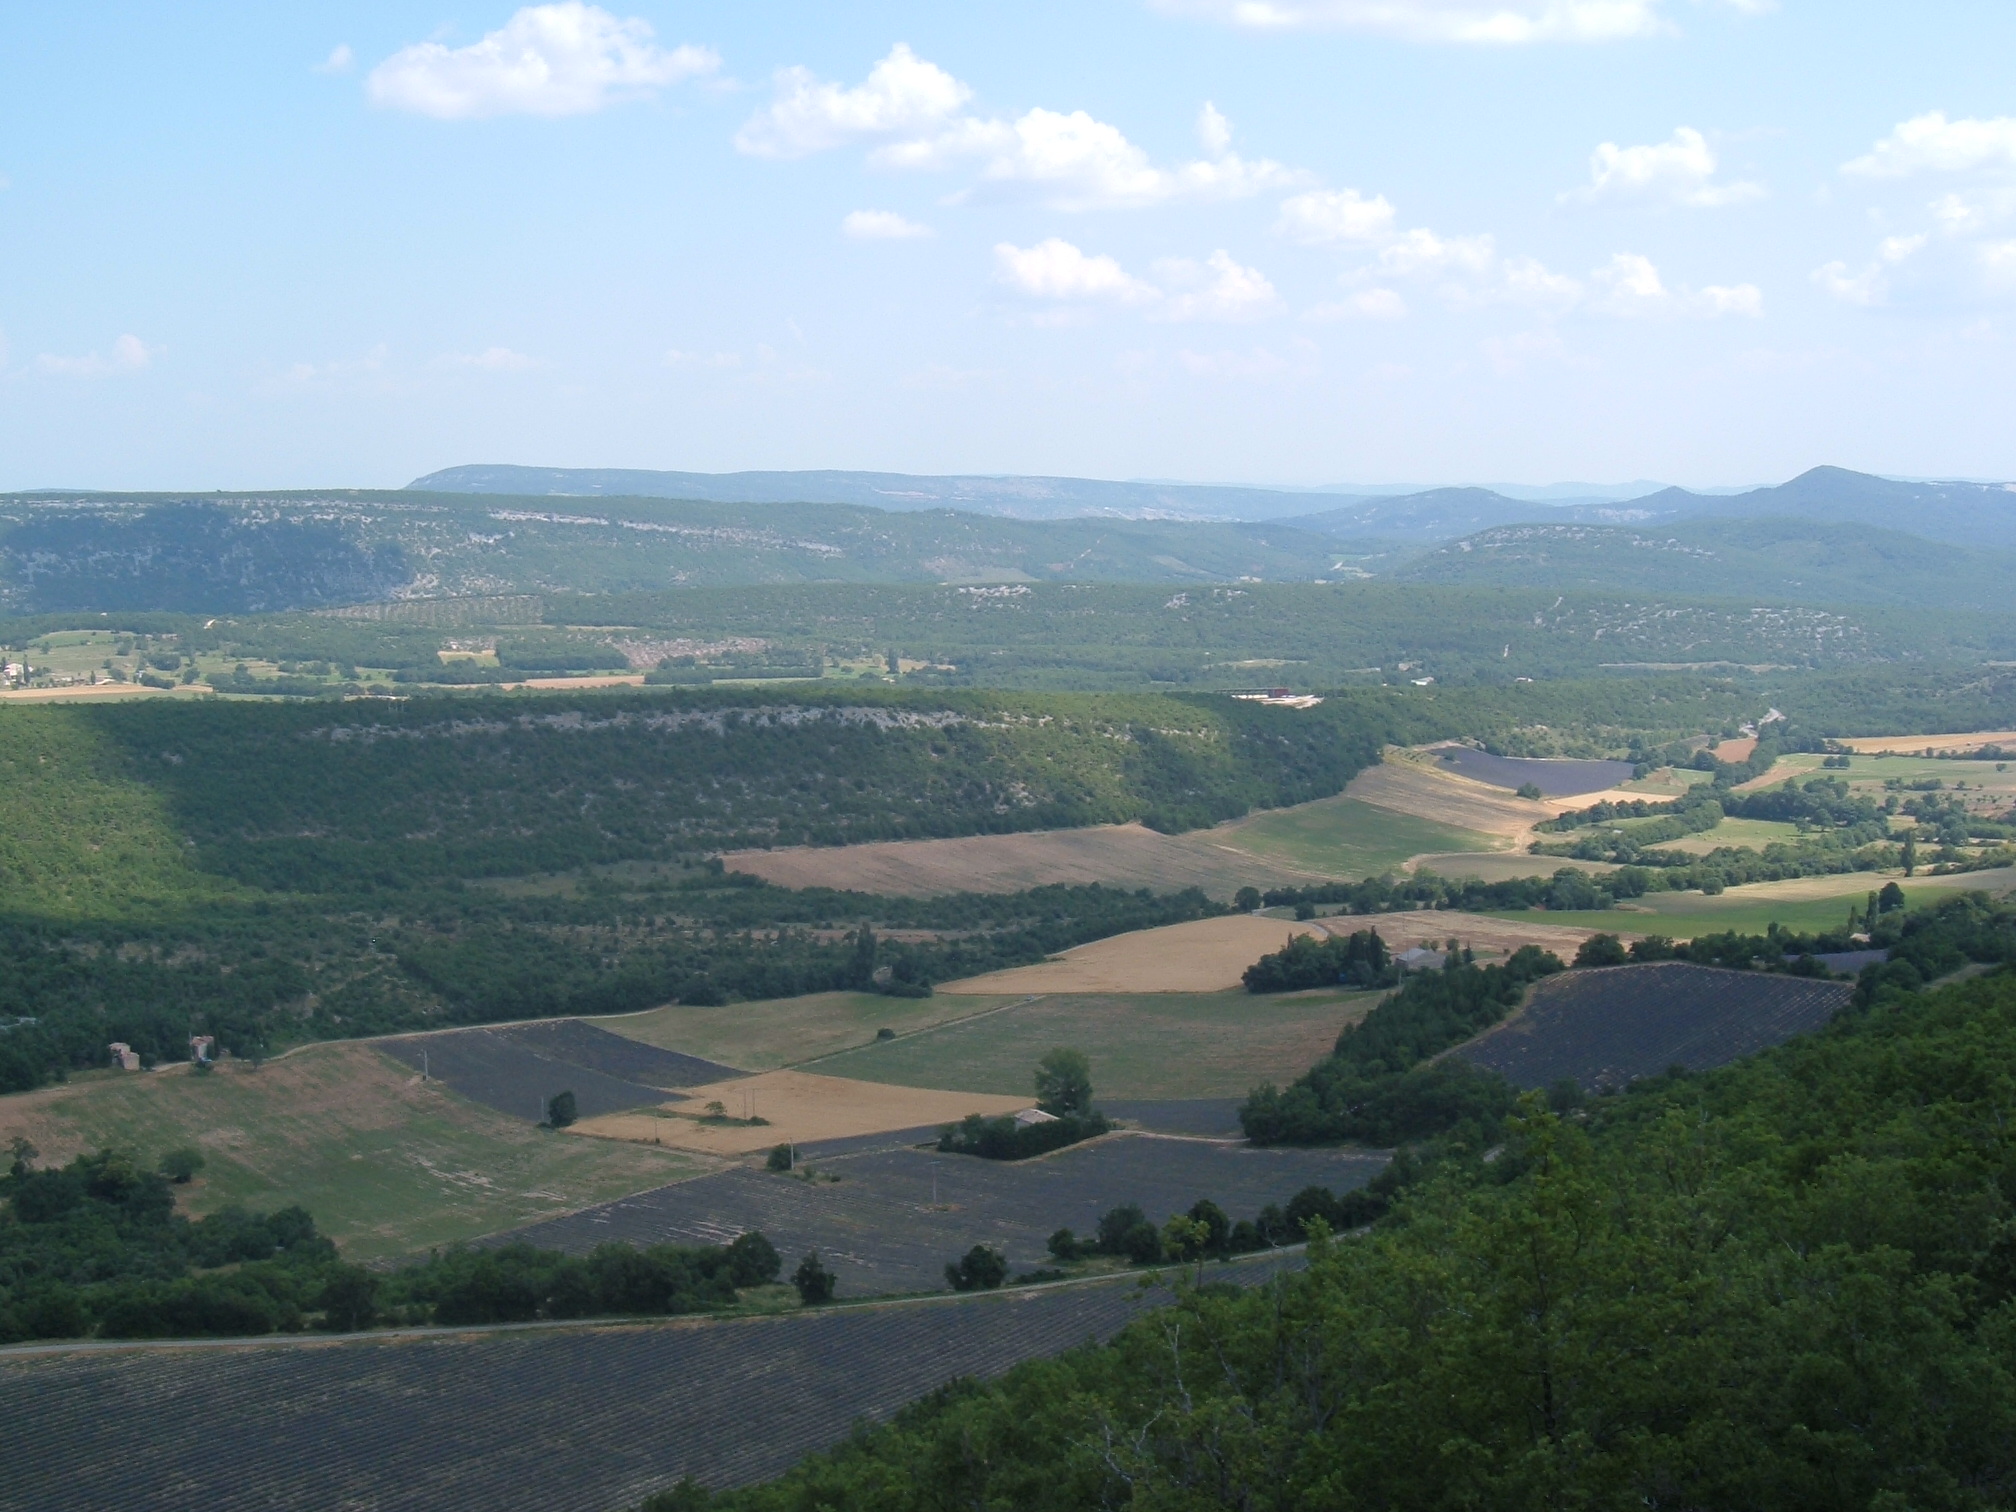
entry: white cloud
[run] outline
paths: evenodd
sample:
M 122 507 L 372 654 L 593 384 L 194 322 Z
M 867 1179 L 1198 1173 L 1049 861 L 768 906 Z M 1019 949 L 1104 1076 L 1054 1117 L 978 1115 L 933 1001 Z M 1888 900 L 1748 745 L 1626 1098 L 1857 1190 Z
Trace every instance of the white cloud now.
M 1877 142 L 1870 153 L 1843 165 L 1843 173 L 1876 178 L 1902 177 L 1922 172 L 1963 172 L 1994 168 L 2016 168 L 2016 117 L 1948 119 L 1943 111 L 1933 111 L 1898 124 L 1890 134 Z
M 1754 284 L 1731 285 L 1709 285 L 1687 296 L 1684 305 L 1686 313 L 1708 318 L 1717 318 L 1727 314 L 1760 319 L 1763 314 L 1762 291 Z
M 108 356 L 94 352 L 78 357 L 71 357 L 43 354 L 38 357 L 38 366 L 44 371 L 69 377 L 94 378 L 137 372 L 147 368 L 164 349 L 149 346 L 131 333 L 117 337 Z
M 346 73 L 354 66 L 355 55 L 349 44 L 337 44 L 325 59 L 311 68 L 313 72 L 332 75 Z
M 540 365 L 537 359 L 502 346 L 492 346 L 480 352 L 467 354 L 447 354 L 438 359 L 439 365 L 496 372 L 520 372 L 529 370 Z
M 1303 318 L 1311 321 L 1324 322 L 1353 319 L 1391 320 L 1403 318 L 1408 312 L 1407 301 L 1396 291 L 1381 286 L 1357 291 L 1340 301 L 1319 304 L 1306 311 Z
M 787 68 L 776 76 L 776 100 L 744 125 L 735 138 L 737 149 L 751 155 L 774 158 L 798 158 L 860 140 L 927 134 L 951 119 L 972 96 L 971 88 L 934 64 L 920 58 L 906 45 L 898 42 L 871 70 L 864 84 L 851 88 L 821 82 L 803 67 Z
M 1566 346 L 1557 332 L 1545 330 L 1512 334 L 1508 337 L 1491 337 L 1480 343 L 1480 349 L 1495 370 L 1502 376 L 1511 376 L 1525 371 L 1529 363 L 1536 360 L 1561 361 L 1568 360 Z
M 856 240 L 897 240 L 927 238 L 935 234 L 931 227 L 910 220 L 896 212 L 873 210 L 857 210 L 844 217 L 842 223 L 843 234 Z
M 1117 261 L 1108 255 L 1088 255 L 1074 245 L 1054 236 L 1026 250 L 1004 242 L 995 247 L 997 275 L 1007 284 L 1029 297 L 1053 300 L 1108 300 L 1134 305 L 1151 303 L 1161 298 L 1161 290 L 1126 273 Z
M 870 163 L 885 169 L 944 171 L 976 163 L 981 191 L 997 193 L 1033 188 L 1057 209 L 1138 207 L 1176 200 L 1229 200 L 1306 181 L 1306 176 L 1269 160 L 1246 160 L 1230 150 L 1231 124 L 1208 102 L 1199 115 L 1198 134 L 1210 156 L 1170 168 L 1158 167 L 1116 127 L 1082 111 L 1063 112 L 1037 107 L 1012 120 L 959 114 L 974 92 L 954 76 L 899 44 L 855 87 L 823 82 L 801 67 L 778 74 L 774 101 L 744 124 L 735 141 L 741 152 L 771 158 L 795 158 L 855 143 L 870 143 Z
M 1175 322 L 1198 321 L 1239 322 L 1263 318 L 1278 312 L 1283 305 L 1273 285 L 1258 269 L 1240 265 L 1223 249 L 1216 251 L 1201 265 L 1186 259 L 1164 259 L 1153 265 L 1156 276 L 1170 296 L 1153 311 L 1154 318 Z
M 1426 273 L 1463 273 L 1481 275 L 1489 272 L 1496 258 L 1495 239 L 1489 234 L 1449 237 L 1445 238 L 1426 228 L 1411 228 L 1394 236 L 1379 249 L 1378 266 L 1384 274 L 1403 277 Z
M 1844 261 L 1835 260 L 1815 269 L 1810 278 L 1817 287 L 1842 302 L 1865 307 L 1886 303 L 1890 289 L 1888 270 L 1903 263 L 1924 249 L 1930 239 L 1924 235 L 1886 237 L 1878 246 L 1875 260 L 1858 272 L 1852 272 Z
M 877 161 L 895 167 L 941 167 L 961 157 L 979 157 L 981 186 L 996 193 L 1023 185 L 1040 191 L 1048 203 L 1059 209 L 1138 208 L 1171 201 L 1236 199 L 1306 180 L 1305 176 L 1269 160 L 1247 160 L 1229 152 L 1166 169 L 1158 167 L 1117 128 L 1082 111 L 1063 113 L 1038 107 L 1011 122 L 964 120 L 938 137 L 889 147 L 875 154 Z M 1214 111 L 1212 126 L 1230 132 Z
M 1609 262 L 1592 273 L 1591 279 L 1600 291 L 1594 307 L 1604 313 L 1631 316 L 1649 313 L 1664 307 L 1671 298 L 1655 265 L 1643 255 L 1618 253 Z
M 564 0 L 560 3 L 523 7 L 503 27 L 468 46 L 454 49 L 437 42 L 413 44 L 374 67 L 365 84 L 373 104 L 445 119 L 466 119 L 515 114 L 555 117 L 596 112 L 609 104 L 718 69 L 721 59 L 710 49 L 686 44 L 667 50 L 654 45 L 651 25 L 638 18 L 624 20 L 581 0 Z
M 1591 183 L 1561 196 L 1564 201 L 1650 201 L 1692 208 L 1715 208 L 1762 198 L 1763 186 L 1751 182 L 1714 183 L 1718 160 L 1701 132 L 1682 125 L 1667 142 L 1623 147 L 1611 142 L 1600 143 L 1591 156 Z
M 1325 28 L 1365 31 L 1417 42 L 1512 45 L 1551 41 L 1603 41 L 1660 34 L 1672 30 L 1660 15 L 1659 0 L 1468 0 L 1150 0 L 1155 7 L 1166 12 L 1197 14 L 1258 31 Z M 1755 8 L 1736 0 L 1739 9 Z
M 1983 276 L 1991 289 L 1997 292 L 2016 291 L 2016 239 L 1986 244 L 1977 249 L 1977 255 Z
M 1756 318 L 1763 314 L 1762 293 L 1755 285 L 1711 285 L 1698 290 L 1669 290 L 1653 261 L 1639 254 L 1619 253 L 1591 273 L 1590 281 L 1596 291 L 1588 306 L 1593 312 L 1624 318 L 1667 317 L 1679 316 L 1708 319 L 1734 315 Z
M 1282 201 L 1276 232 L 1304 245 L 1369 245 L 1384 242 L 1394 234 L 1395 208 L 1383 195 L 1367 199 L 1355 189 L 1313 190 Z

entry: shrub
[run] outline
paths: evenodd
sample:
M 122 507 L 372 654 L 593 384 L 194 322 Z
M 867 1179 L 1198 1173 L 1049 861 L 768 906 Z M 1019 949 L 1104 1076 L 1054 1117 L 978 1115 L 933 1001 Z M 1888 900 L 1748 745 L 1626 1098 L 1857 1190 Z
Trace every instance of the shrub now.
M 963 1292 L 998 1288 L 1008 1276 L 1008 1267 L 1005 1257 L 998 1251 L 977 1243 L 957 1263 L 945 1265 L 945 1274 L 948 1282 L 955 1291 Z
M 808 1306 L 822 1304 L 833 1299 L 838 1279 L 823 1266 L 815 1249 L 806 1254 L 793 1274 L 792 1281 L 803 1303 Z
M 1113 1125 L 1097 1112 L 1084 1117 L 1068 1116 L 1021 1126 L 1010 1116 L 989 1119 L 974 1113 L 960 1123 L 942 1128 L 938 1145 L 940 1152 L 967 1154 L 995 1160 L 1021 1160 L 1108 1133 Z
M 191 1147 L 183 1147 L 171 1151 L 162 1157 L 159 1166 L 160 1173 L 176 1184 L 188 1184 L 205 1165 L 205 1159 L 199 1151 Z
M 766 1159 L 766 1169 L 771 1172 L 788 1172 L 794 1168 L 793 1146 L 789 1143 L 780 1143 L 770 1150 Z

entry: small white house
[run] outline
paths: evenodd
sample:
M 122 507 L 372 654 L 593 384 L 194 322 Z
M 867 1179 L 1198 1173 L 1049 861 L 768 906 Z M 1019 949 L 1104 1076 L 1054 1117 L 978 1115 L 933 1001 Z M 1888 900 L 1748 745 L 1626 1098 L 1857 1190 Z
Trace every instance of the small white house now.
M 112 1064 L 115 1068 L 131 1071 L 141 1069 L 140 1057 L 125 1042 L 111 1042 L 108 1047 Z
M 1404 971 L 1424 971 L 1441 969 L 1447 960 L 1446 954 L 1420 946 L 1416 946 L 1398 954 L 1394 959 Z
M 1038 1108 L 1031 1107 L 1014 1114 L 1014 1122 L 1017 1127 L 1028 1127 L 1058 1120 L 1054 1116 Z

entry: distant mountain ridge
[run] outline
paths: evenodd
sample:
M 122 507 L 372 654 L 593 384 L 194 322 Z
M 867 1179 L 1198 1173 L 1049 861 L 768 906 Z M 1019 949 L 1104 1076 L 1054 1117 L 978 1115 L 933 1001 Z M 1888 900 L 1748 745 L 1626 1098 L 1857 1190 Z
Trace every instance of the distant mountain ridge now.
M 1644 525 L 1701 517 L 1796 518 L 1897 530 L 1952 544 L 2016 548 L 2016 484 L 1897 481 L 1828 466 L 1814 468 L 1783 484 L 1733 493 L 1699 493 L 1674 486 L 1634 498 L 1518 499 L 1485 487 L 1452 487 L 1354 495 L 1215 485 L 1030 476 L 926 475 L 835 470 L 714 474 L 613 469 L 537 468 L 498 464 L 450 468 L 413 481 L 409 491 L 535 496 L 660 498 L 737 504 L 846 503 L 895 513 L 937 509 L 1036 521 L 1098 517 L 1263 522 L 1393 548 L 1424 548 L 1498 526 L 1529 523 Z
M 409 491 L 535 496 L 660 498 L 723 503 L 805 503 L 865 506 L 892 512 L 942 509 L 1028 520 L 1098 517 L 1145 519 L 1276 521 L 1289 514 L 1352 502 L 1351 496 L 1294 493 L 1251 487 L 1116 481 L 1042 476 L 921 475 L 833 470 L 740 472 L 720 474 L 622 469 L 542 468 L 498 464 L 461 466 L 431 473 L 407 485 Z

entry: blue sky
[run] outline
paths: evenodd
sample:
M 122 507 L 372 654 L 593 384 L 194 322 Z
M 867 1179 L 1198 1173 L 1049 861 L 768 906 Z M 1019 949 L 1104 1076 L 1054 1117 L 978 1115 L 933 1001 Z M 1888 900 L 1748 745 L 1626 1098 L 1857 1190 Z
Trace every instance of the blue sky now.
M 1819 462 L 1910 475 L 2016 476 L 2016 5 L 1738 0 L 1097 0 L 946 4 L 349 4 L 8 6 L 0 32 L 0 487 L 390 486 L 453 463 L 1027 472 L 1284 483 L 1658 478 L 1700 484 L 1775 481 Z

